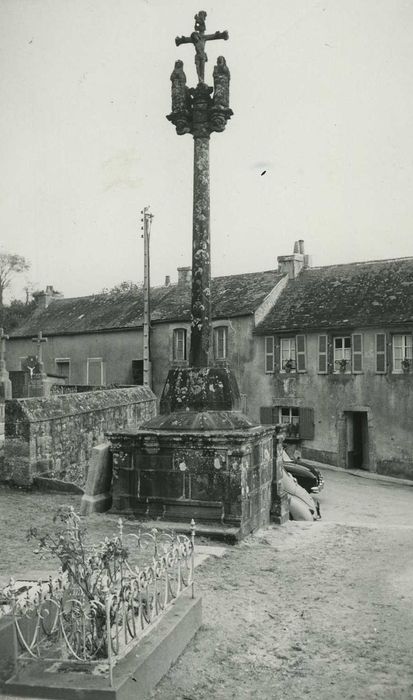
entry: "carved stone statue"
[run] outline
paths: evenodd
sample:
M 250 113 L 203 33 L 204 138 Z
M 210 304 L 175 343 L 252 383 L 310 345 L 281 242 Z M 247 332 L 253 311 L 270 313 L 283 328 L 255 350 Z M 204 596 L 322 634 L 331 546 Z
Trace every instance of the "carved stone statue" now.
M 171 88 L 172 102 L 172 112 L 179 112 L 187 109 L 189 96 L 189 89 L 186 85 L 186 76 L 183 69 L 183 64 L 182 60 L 177 60 L 170 78 L 172 84 Z
M 205 68 L 205 63 L 209 60 L 205 51 L 205 38 L 200 32 L 194 32 L 190 35 L 195 48 L 195 64 L 199 82 L 204 82 Z
M 190 132 L 190 120 L 191 100 L 189 88 L 186 85 L 186 76 L 183 69 L 183 62 L 177 59 L 171 77 L 172 113 L 168 118 L 174 123 L 178 134 L 182 135 Z
M 214 91 L 213 102 L 215 107 L 220 107 L 225 109 L 229 109 L 229 92 L 230 72 L 223 56 L 219 56 L 217 60 L 217 64 L 214 68 L 213 72 L 214 86 Z
M 206 24 L 205 22 L 207 14 L 206 11 L 200 11 L 194 16 L 195 22 L 195 31 L 204 33 L 206 30 Z

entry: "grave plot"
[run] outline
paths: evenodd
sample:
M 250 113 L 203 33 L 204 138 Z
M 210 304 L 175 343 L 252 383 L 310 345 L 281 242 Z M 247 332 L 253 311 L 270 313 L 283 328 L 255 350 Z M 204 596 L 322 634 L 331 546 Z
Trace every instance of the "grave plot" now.
M 73 697 L 73 691 L 81 691 L 84 698 L 127 698 L 148 692 L 160 679 L 180 654 L 201 624 L 201 600 L 195 596 L 194 567 L 195 523 L 191 524 L 190 536 L 163 531 L 138 529 L 136 533 L 125 534 L 121 519 L 116 534 L 97 545 L 89 545 L 73 507 L 59 509 L 57 515 L 58 527 L 54 533 L 41 533 L 34 529 L 29 533 L 38 544 L 39 552 L 51 552 L 59 558 L 62 570 L 47 580 L 20 586 L 13 580 L 3 589 L 0 602 L 0 647 L 7 637 L 12 651 L 13 675 L 4 686 L 7 694 L 43 697 Z

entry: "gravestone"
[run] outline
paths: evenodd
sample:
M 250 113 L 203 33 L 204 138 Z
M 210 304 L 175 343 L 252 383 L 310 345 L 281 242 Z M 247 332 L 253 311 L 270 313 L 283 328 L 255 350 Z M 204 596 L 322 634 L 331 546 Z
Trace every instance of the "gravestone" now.
M 5 357 L 5 346 L 6 342 L 9 338 L 9 336 L 5 334 L 3 328 L 0 328 L 0 401 L 3 401 L 12 397 L 12 389 L 11 382 L 9 376 L 6 366 Z

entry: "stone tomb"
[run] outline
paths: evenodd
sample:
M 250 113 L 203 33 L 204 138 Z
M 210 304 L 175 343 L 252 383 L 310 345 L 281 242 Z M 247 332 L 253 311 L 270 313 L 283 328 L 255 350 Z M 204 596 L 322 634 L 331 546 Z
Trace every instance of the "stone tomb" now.
M 125 430 L 108 433 L 113 457 L 112 508 L 115 512 L 130 513 L 139 518 L 186 521 L 192 518 L 198 523 L 207 523 L 214 529 L 224 526 L 235 528 L 236 537 L 240 538 L 257 529 L 268 525 L 270 520 L 272 478 L 273 474 L 273 427 L 255 425 L 238 411 L 199 411 L 187 410 L 153 418 L 138 430 Z

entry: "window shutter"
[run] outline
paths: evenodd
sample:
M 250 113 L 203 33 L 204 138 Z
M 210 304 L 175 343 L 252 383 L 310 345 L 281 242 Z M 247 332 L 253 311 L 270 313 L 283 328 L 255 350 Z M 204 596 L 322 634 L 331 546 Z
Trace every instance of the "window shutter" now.
M 331 374 L 334 370 L 334 340 L 332 335 L 328 335 L 327 338 L 327 372 Z
M 310 440 L 314 438 L 314 408 L 299 407 L 299 437 L 302 439 Z
M 327 373 L 328 369 L 328 339 L 327 335 L 318 335 L 318 373 Z
M 265 373 L 272 373 L 274 370 L 274 336 L 267 336 L 264 338 L 265 366 Z
M 273 405 L 268 407 L 261 407 L 260 410 L 260 423 L 263 425 L 274 424 L 274 409 Z
M 275 338 L 274 349 L 274 367 L 275 371 L 280 371 L 280 338 Z
M 375 337 L 375 369 L 376 373 L 385 373 L 387 368 L 386 365 L 386 333 L 377 333 Z
M 306 371 L 306 335 L 296 335 L 296 364 L 298 372 L 302 372 Z
M 390 333 L 386 333 L 386 337 L 387 361 L 386 365 L 387 371 L 392 371 L 393 363 L 393 354 L 392 341 L 392 337 Z
M 363 373 L 363 338 L 361 333 L 356 333 L 352 335 L 352 369 L 353 373 Z

